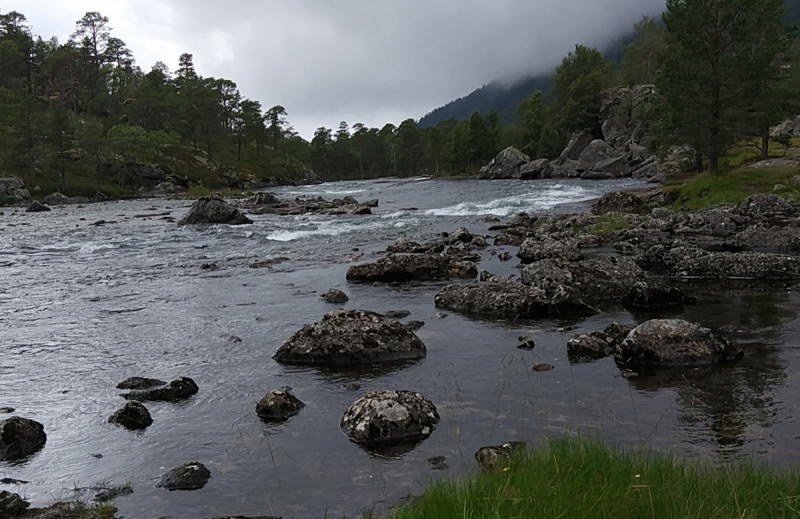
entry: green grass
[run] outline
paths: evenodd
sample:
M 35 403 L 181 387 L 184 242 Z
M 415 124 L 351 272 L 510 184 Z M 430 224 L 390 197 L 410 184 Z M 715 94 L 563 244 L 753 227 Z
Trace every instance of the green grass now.
M 561 440 L 512 459 L 507 467 L 457 483 L 447 481 L 436 483 L 421 496 L 389 512 L 388 519 L 482 519 L 486 518 L 585 519 L 775 519 L 800 517 L 800 476 L 795 472 L 782 473 L 748 464 L 714 466 L 681 461 L 657 453 L 612 449 L 598 441 L 580 440 Z
M 800 168 L 788 167 L 779 168 L 749 169 L 740 169 L 729 172 L 716 174 L 700 174 L 683 181 L 671 181 L 664 184 L 664 191 L 673 201 L 672 205 L 676 208 L 681 208 L 685 207 L 694 210 L 725 204 L 738 204 L 751 195 L 757 193 L 770 193 L 774 192 L 790 200 L 800 200 L 800 186 L 794 185 L 794 177 L 800 175 Z M 785 187 L 775 191 L 774 186 L 781 184 Z

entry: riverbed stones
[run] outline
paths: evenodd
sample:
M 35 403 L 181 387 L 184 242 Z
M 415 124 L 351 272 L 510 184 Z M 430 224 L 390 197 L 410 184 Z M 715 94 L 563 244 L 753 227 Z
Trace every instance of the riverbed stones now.
M 129 402 L 122 408 L 116 411 L 108 420 L 109 423 L 120 425 L 131 430 L 143 430 L 150 426 L 153 422 L 151 415 L 144 405 L 136 401 Z
M 555 258 L 567 261 L 579 261 L 583 258 L 583 254 L 579 249 L 575 240 L 571 239 L 554 239 L 548 236 L 537 238 L 527 238 L 520 246 L 518 256 L 523 264 L 532 263 L 546 259 Z
M 22 515 L 30 505 L 30 503 L 22 499 L 18 494 L 9 492 L 4 490 L 0 490 L 0 518 L 4 519 L 16 517 Z
M 593 204 L 591 212 L 596 215 L 602 215 L 614 212 L 636 214 L 644 214 L 646 210 L 645 202 L 638 196 L 629 192 L 619 191 L 621 192 L 612 192 L 604 194 L 598 201 Z
M 164 474 L 156 486 L 160 488 L 164 488 L 171 491 L 190 491 L 202 489 L 210 480 L 211 474 L 208 468 L 200 462 L 192 462 L 180 466 L 173 469 Z
M 710 252 L 691 245 L 655 245 L 636 258 L 640 266 L 665 269 L 670 276 L 682 278 L 726 279 L 730 278 L 760 280 L 800 280 L 800 257 L 772 253 L 750 252 L 735 253 L 727 252 Z
M 683 292 L 677 288 L 651 282 L 638 281 L 632 286 L 628 292 L 622 299 L 622 304 L 629 308 L 644 310 L 664 309 L 674 307 L 679 307 L 683 305 L 685 300 Z
M 36 200 L 32 201 L 26 210 L 27 213 L 46 212 L 51 211 L 51 208 L 47 206 Z
M 297 414 L 305 407 L 304 403 L 291 393 L 291 388 L 285 387 L 269 391 L 256 405 L 256 414 L 264 421 L 270 423 L 280 423 L 285 421 Z
M 725 250 L 735 252 L 748 251 L 771 252 L 785 253 L 789 252 L 794 253 L 800 252 L 800 226 L 783 225 L 772 225 L 763 222 L 755 224 L 728 238 L 723 242 L 722 246 Z
M 421 359 L 426 356 L 426 346 L 412 331 L 395 320 L 374 312 L 363 310 L 341 310 L 326 314 L 323 318 L 316 322 L 305 326 L 297 332 L 280 347 L 274 355 L 274 359 L 285 364 L 318 365 L 337 365 L 360 364 Z
M 634 329 L 620 345 L 615 355 L 618 361 L 626 365 L 667 366 L 683 366 L 711 364 L 736 359 L 740 354 L 729 341 L 715 334 L 709 329 L 688 321 L 677 319 L 658 319 L 645 322 Z
M 144 390 L 164 386 L 168 383 L 159 379 L 140 377 L 129 377 L 115 386 L 119 389 L 130 390 Z
M 463 261 L 449 256 L 425 254 L 416 254 L 412 255 L 390 255 L 376 262 L 352 266 L 347 270 L 346 279 L 350 281 L 367 282 L 406 282 L 414 280 L 465 279 L 475 278 L 478 273 L 477 265 L 470 261 Z
M 417 242 L 409 240 L 404 237 L 400 237 L 393 244 L 387 247 L 387 252 L 394 253 L 432 254 L 437 254 L 443 252 L 445 248 L 444 243 L 433 243 L 421 244 Z
M 0 460 L 13 460 L 20 459 L 35 453 L 45 445 L 47 438 L 43 425 L 36 421 L 20 417 L 12 417 L 7 419 L 0 421 Z
M 368 445 L 415 442 L 425 439 L 432 433 L 440 419 L 436 406 L 428 399 L 416 392 L 387 390 L 372 392 L 360 398 L 346 410 L 340 421 L 340 428 L 353 442 Z
M 198 393 L 199 389 L 198 385 L 190 378 L 184 376 L 174 380 L 165 386 L 153 389 L 137 391 L 133 391 L 122 395 L 124 399 L 140 401 L 167 401 L 172 402 L 186 400 Z
M 586 334 L 581 334 L 571 337 L 567 343 L 567 349 L 569 360 L 597 359 L 601 359 L 612 355 L 619 344 L 615 338 L 603 332 L 593 332 Z
M 342 291 L 337 289 L 331 289 L 320 296 L 326 303 L 337 304 L 341 304 L 345 303 L 349 301 L 349 297 Z
M 202 197 L 192 207 L 186 216 L 178 222 L 179 226 L 203 224 L 218 224 L 237 225 L 252 224 L 253 222 L 237 209 L 220 198 L 216 197 Z

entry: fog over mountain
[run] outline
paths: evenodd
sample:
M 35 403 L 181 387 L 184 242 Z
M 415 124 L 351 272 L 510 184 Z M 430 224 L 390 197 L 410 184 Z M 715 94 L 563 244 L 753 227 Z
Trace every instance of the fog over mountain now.
M 73 30 L 75 21 L 87 11 L 98 11 L 110 18 L 114 35 L 124 40 L 134 53 L 139 65 L 147 71 L 156 61 L 165 61 L 173 70 L 181 53 L 193 53 L 198 71 L 203 75 L 229 78 L 237 83 L 244 96 L 259 100 L 266 106 L 281 104 L 288 109 L 290 122 L 308 139 L 317 126 L 337 127 L 340 120 L 376 126 L 422 115 L 495 79 L 508 80 L 550 70 L 578 43 L 603 47 L 626 31 L 645 14 L 656 15 L 664 8 L 664 0 L 498 0 L 491 2 L 472 0 L 391 0 L 378 2 L 371 0 L 281 2 L 273 0 L 233 0 L 223 3 L 210 0 L 9 0 L 2 6 L 4 11 L 17 10 L 27 15 L 35 33 L 47 37 L 57 35 L 62 42 Z

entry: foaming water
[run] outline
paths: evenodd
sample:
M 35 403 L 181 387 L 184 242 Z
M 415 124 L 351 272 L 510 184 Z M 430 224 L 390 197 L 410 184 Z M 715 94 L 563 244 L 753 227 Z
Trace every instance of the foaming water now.
M 798 350 L 790 346 L 800 334 L 797 294 L 785 292 L 686 288 L 701 303 L 676 314 L 722 331 L 746 349 L 746 360 L 732 368 L 647 378 L 623 378 L 612 360 L 570 365 L 564 347 L 570 335 L 604 328 L 611 320 L 634 322 L 645 318 L 616 309 L 579 322 L 488 322 L 451 314 L 441 318 L 432 301 L 441 284 L 414 284 L 403 287 L 346 284 L 345 274 L 350 264 L 382 258 L 386 246 L 401 236 L 423 241 L 460 226 L 487 235 L 485 216 L 564 211 L 604 192 L 635 184 L 629 182 L 535 181 L 424 181 L 416 179 L 342 183 L 276 190 L 285 196 L 355 196 L 361 200 L 380 198 L 380 205 L 371 216 L 254 216 L 255 225 L 188 227 L 140 215 L 167 212 L 177 220 L 192 204 L 173 201 L 132 201 L 53 209 L 51 213 L 23 214 L 7 210 L 0 218 L 0 337 L 0 406 L 16 407 L 16 414 L 43 422 L 48 434 L 47 447 L 23 463 L 0 463 L 0 475 L 31 482 L 23 487 L 1 486 L 25 494 L 36 506 L 71 497 L 73 489 L 103 482 L 132 484 L 135 494 L 116 500 L 122 516 L 191 518 L 238 515 L 271 515 L 289 517 L 355 516 L 366 508 L 390 506 L 432 478 L 462 475 L 474 468 L 472 453 L 481 445 L 521 439 L 535 442 L 546 436 L 585 431 L 622 443 L 646 444 L 683 455 L 713 459 L 759 455 L 773 464 L 800 462 L 794 406 L 800 383 Z M 428 347 L 428 357 L 415 363 L 344 371 L 279 366 L 271 357 L 286 337 L 335 308 L 318 297 L 332 286 L 346 291 L 351 299 L 345 307 L 383 311 L 404 309 L 427 324 L 417 333 Z M 380 457 L 347 441 L 338 426 L 342 413 L 360 394 L 378 389 L 416 389 L 434 401 L 443 419 L 431 437 L 410 451 Z M 107 423 L 108 416 L 125 403 L 114 385 L 130 376 L 193 377 L 201 392 L 184 404 L 147 403 L 155 423 L 143 433 L 131 433 Z M 263 425 L 255 415 L 255 403 L 270 389 L 287 385 L 307 406 L 284 425 Z M 198 492 L 171 493 L 153 486 L 165 470 L 190 461 L 202 461 L 213 472 L 209 486 Z M 520 273 L 514 261 L 503 263 L 492 253 L 515 250 L 498 246 L 486 250 L 480 268 L 505 275 Z M 450 472 L 428 473 L 426 458 L 447 455 Z M 533 353 L 516 349 L 518 335 L 532 335 L 537 345 Z M 553 364 L 557 369 L 540 375 L 529 368 L 538 361 Z M 359 382 L 360 391 L 347 390 L 349 382 Z M 242 338 L 241 344 L 227 341 L 232 334 Z M 117 223 L 93 226 L 99 220 Z

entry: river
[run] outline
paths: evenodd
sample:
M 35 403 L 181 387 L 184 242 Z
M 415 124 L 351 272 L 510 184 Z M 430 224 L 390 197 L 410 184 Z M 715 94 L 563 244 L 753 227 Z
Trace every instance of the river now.
M 421 241 L 461 226 L 488 236 L 486 216 L 510 217 L 519 212 L 583 211 L 586 201 L 634 182 L 532 181 L 389 181 L 345 182 L 276 190 L 277 194 L 381 199 L 373 216 L 254 216 L 254 226 L 182 228 L 160 217 L 136 217 L 167 212 L 177 220 L 192 203 L 162 200 L 128 201 L 56 208 L 50 213 L 24 214 L 5 208 L 0 220 L 0 406 L 16 407 L 16 414 L 42 422 L 49 437 L 45 449 L 20 463 L 0 463 L 0 476 L 29 481 L 25 486 L 0 486 L 22 494 L 36 506 L 74 497 L 74 489 L 100 483 L 131 484 L 135 494 L 116 500 L 121 516 L 184 519 L 242 514 L 292 517 L 357 516 L 362 510 L 390 506 L 439 477 L 457 477 L 475 469 L 474 452 L 480 446 L 514 440 L 538 441 L 567 433 L 593 434 L 623 444 L 645 445 L 684 456 L 714 460 L 753 456 L 776 465 L 800 462 L 797 420 L 800 363 L 798 293 L 751 286 L 685 286 L 700 302 L 676 314 L 720 331 L 745 349 L 746 358 L 733 367 L 641 379 L 623 377 L 611 358 L 587 364 L 569 364 L 565 343 L 573 334 L 601 329 L 614 320 L 630 323 L 649 318 L 617 309 L 581 321 L 491 322 L 438 311 L 432 302 L 441 284 L 347 285 L 344 272 L 355 262 L 374 260 L 400 235 Z M 277 365 L 270 357 L 298 329 L 335 308 L 318 298 L 328 288 L 339 288 L 351 295 L 347 307 L 379 311 L 408 310 L 427 325 L 417 332 L 428 348 L 428 358 L 408 365 L 339 372 Z M 341 414 L 361 393 L 382 389 L 415 389 L 435 402 L 442 419 L 433 435 L 410 452 L 384 458 L 361 450 L 338 430 Z M 149 403 L 155 424 L 137 434 L 107 423 L 108 416 L 125 403 L 114 385 L 131 375 L 171 379 L 188 375 L 201 387 L 198 395 L 183 403 Z M 255 403 L 270 389 L 289 385 L 307 407 L 283 425 L 265 425 L 255 415 Z M 198 492 L 170 492 L 154 486 L 164 471 L 192 460 L 204 463 L 213 472 L 209 484 Z M 517 272 L 517 261 L 502 263 L 492 253 L 516 248 L 489 247 L 479 268 L 502 274 Z M 427 457 L 446 455 L 448 471 L 428 471 Z M 538 345 L 532 352 L 517 349 L 517 336 L 530 334 Z M 530 366 L 542 362 L 554 364 L 553 372 L 535 373 Z M 285 257 L 267 268 L 249 268 L 254 262 Z M 216 263 L 218 270 L 201 270 L 203 263 Z M 345 388 L 352 381 L 361 384 L 359 392 Z

